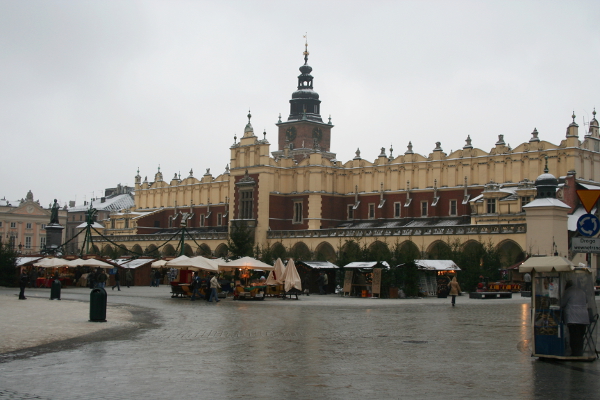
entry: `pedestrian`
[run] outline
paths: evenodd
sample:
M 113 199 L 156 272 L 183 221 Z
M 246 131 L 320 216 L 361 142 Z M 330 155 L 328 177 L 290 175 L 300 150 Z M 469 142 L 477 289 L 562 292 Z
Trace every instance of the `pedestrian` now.
M 25 300 L 26 298 L 24 292 L 25 294 L 25 289 L 28 283 L 29 279 L 25 269 L 22 269 L 19 282 L 20 283 L 20 287 L 19 300 Z
M 200 283 L 200 278 L 197 271 L 193 273 L 193 275 L 190 287 L 191 285 L 192 292 L 191 301 L 195 301 L 195 297 L 198 296 L 199 298 L 203 298 L 203 296 L 199 293 L 200 287 L 201 281 Z
M 92 289 L 96 287 L 96 284 L 97 274 L 93 269 L 92 271 L 88 273 L 87 282 L 90 289 Z
M 569 339 L 572 356 L 583 356 L 583 344 L 585 331 L 590 322 L 586 295 L 584 291 L 573 285 L 573 280 L 567 280 L 565 287 L 565 291 L 561 301 L 561 305 L 564 315 L 564 319 L 568 327 L 569 333 Z
M 531 291 L 531 276 L 529 273 L 525 273 L 523 277 L 525 284 L 525 291 Z
M 324 273 L 322 272 L 321 271 L 318 277 L 317 282 L 319 290 L 319 294 L 321 295 L 325 294 L 324 287 Z
M 105 288 L 106 283 L 107 279 L 107 275 L 105 274 L 104 270 L 101 270 L 98 275 L 97 280 L 98 278 L 98 287 L 101 288 Z
M 120 290 L 121 292 L 120 285 L 120 277 L 118 269 L 117 268 L 115 275 L 114 273 L 115 285 L 111 287 L 114 292 L 115 287 L 117 287 L 119 292 Z
M 30 287 L 36 288 L 37 286 L 37 278 L 38 276 L 37 269 L 36 267 L 32 267 L 29 278 L 30 278 Z
M 127 269 L 125 276 L 126 284 L 129 289 L 132 284 L 133 284 L 133 279 L 132 274 L 130 269 Z
M 455 301 L 456 297 L 461 291 L 461 289 L 458 282 L 457 281 L 456 277 L 453 277 L 452 280 L 449 285 L 449 294 L 452 298 L 451 303 L 454 308 L 455 305 Z
M 160 270 L 157 269 L 154 276 L 155 278 L 155 286 L 158 287 L 159 287 L 161 276 Z
M 323 284 L 324 290 L 323 294 L 327 295 L 328 278 L 328 276 L 326 272 L 324 272 L 323 275 Z
M 212 302 L 213 297 L 217 303 L 221 300 L 218 299 L 217 293 L 217 289 L 222 287 L 219 283 L 217 278 L 217 274 L 213 274 L 213 275 L 210 281 L 210 287 L 211 291 L 209 300 L 207 301 Z

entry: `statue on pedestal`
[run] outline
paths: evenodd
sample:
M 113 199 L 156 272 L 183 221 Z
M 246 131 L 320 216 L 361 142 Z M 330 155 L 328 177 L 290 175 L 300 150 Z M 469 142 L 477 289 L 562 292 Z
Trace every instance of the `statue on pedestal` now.
M 59 221 L 58 212 L 60 208 L 56 199 L 54 199 L 54 202 L 52 206 L 51 211 L 50 224 L 59 224 Z

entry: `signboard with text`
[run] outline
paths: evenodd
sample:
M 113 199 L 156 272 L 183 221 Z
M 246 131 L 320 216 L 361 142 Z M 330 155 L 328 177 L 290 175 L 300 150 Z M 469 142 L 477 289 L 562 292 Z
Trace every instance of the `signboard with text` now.
M 600 253 L 600 238 L 595 238 L 574 237 L 572 240 L 572 252 L 577 253 Z

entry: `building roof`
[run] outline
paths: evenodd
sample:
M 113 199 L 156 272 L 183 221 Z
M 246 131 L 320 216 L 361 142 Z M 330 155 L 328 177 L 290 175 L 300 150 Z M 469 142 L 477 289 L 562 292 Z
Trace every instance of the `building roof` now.
M 128 209 L 136 206 L 132 194 L 120 194 L 118 195 L 110 196 L 106 198 L 104 202 L 96 200 L 91 203 L 93 208 L 99 210 L 114 211 L 118 211 L 124 209 Z M 83 205 L 70 208 L 68 212 L 77 212 L 86 211 L 91 207 L 88 205 Z
M 311 268 L 316 269 L 337 269 L 340 268 L 336 265 L 330 262 L 326 261 L 299 261 L 295 263 L 297 264 L 295 265 L 305 265 Z
M 453 270 L 458 271 L 462 270 L 451 260 L 415 260 L 415 263 L 420 270 L 424 270 L 447 271 L 451 271 Z

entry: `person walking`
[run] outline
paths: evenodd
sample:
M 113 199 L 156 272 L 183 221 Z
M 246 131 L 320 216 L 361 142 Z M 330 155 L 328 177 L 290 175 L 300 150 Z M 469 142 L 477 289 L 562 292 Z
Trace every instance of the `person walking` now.
M 130 288 L 130 287 L 133 283 L 133 279 L 132 274 L 130 269 L 127 269 L 125 276 L 125 279 L 127 287 Z
M 25 289 L 29 281 L 29 279 L 25 269 L 22 269 L 19 282 L 20 283 L 20 287 L 19 300 L 23 300 L 27 299 L 25 296 Z
M 114 292 L 115 287 L 117 287 L 119 292 L 120 290 L 121 292 L 120 285 L 120 277 L 118 269 L 117 268 L 115 275 L 114 273 L 115 285 L 111 287 Z
M 564 314 L 564 318 L 569 330 L 569 338 L 572 356 L 583 356 L 583 344 L 585 331 L 590 322 L 586 295 L 584 291 L 573 285 L 573 280 L 568 280 L 565 286 L 565 291 L 561 300 L 561 304 Z
M 160 270 L 157 269 L 154 275 L 155 281 L 155 286 L 158 287 L 159 287 L 161 276 Z
M 219 283 L 217 278 L 217 274 L 213 274 L 213 275 L 210 281 L 210 286 L 211 292 L 208 302 L 212 302 L 213 297 L 217 303 L 221 300 L 218 299 L 217 293 L 217 289 L 221 287 Z
M 461 289 L 457 281 L 456 277 L 453 277 L 451 282 L 449 284 L 449 294 L 452 298 L 451 303 L 454 308 L 455 305 L 455 301 L 456 297 L 461 291 Z
M 323 275 L 323 294 L 326 295 L 327 293 L 328 280 L 328 276 L 326 272 L 324 272 Z
M 105 274 L 104 270 L 101 270 L 98 275 L 98 287 L 101 288 L 105 288 L 107 279 L 107 275 Z
M 531 276 L 529 273 L 525 273 L 523 278 L 525 283 L 525 291 L 531 291 Z
M 319 294 L 321 295 L 325 294 L 324 287 L 324 276 L 323 272 L 320 272 L 317 282 L 319 290 Z
M 192 292 L 191 301 L 195 301 L 195 297 L 198 296 L 199 298 L 203 298 L 201 294 L 199 293 L 200 287 L 201 284 L 199 275 L 197 271 L 193 275 L 191 284 Z

